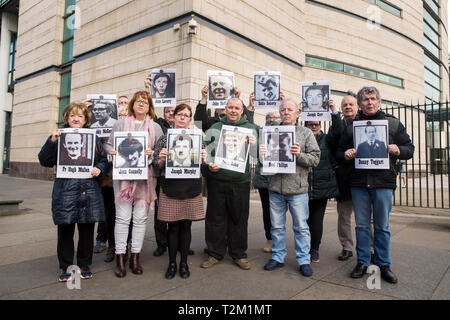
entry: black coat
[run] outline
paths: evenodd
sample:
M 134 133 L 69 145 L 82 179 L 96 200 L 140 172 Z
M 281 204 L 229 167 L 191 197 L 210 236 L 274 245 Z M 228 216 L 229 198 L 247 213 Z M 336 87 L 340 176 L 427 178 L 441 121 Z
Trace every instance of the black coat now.
M 91 223 L 104 221 L 104 211 L 103 198 L 98 180 L 103 178 L 109 169 L 106 152 L 96 137 L 96 150 L 94 162 L 94 166 L 101 170 L 99 177 L 91 179 L 69 179 L 57 178 L 54 183 L 52 195 L 52 214 L 55 225 L 60 225 L 78 223 Z M 57 158 L 58 142 L 53 142 L 49 137 L 39 153 L 38 157 L 41 165 L 50 168 L 57 164 Z
M 332 114 L 332 124 L 329 129 L 328 133 L 326 137 L 328 147 L 331 161 L 335 173 L 339 191 L 339 196 L 335 197 L 339 201 L 344 201 L 351 200 L 351 191 L 348 177 L 350 172 L 351 166 L 347 163 L 338 161 L 336 156 L 339 143 L 340 139 L 347 124 L 345 120 L 341 118 L 340 112 L 337 114 Z
M 412 158 L 415 149 L 405 128 L 400 121 L 391 115 L 378 111 L 375 115 L 368 117 L 359 111 L 354 121 L 363 120 L 389 120 L 389 133 L 388 144 L 396 144 L 400 151 L 399 157 L 389 154 L 389 159 L 390 165 L 389 169 L 355 169 L 354 160 L 345 161 L 345 151 L 354 147 L 353 134 L 353 121 L 349 121 L 348 125 L 344 131 L 340 140 L 337 152 L 337 160 L 351 164 L 349 176 L 350 186 L 370 189 L 375 188 L 381 188 L 396 189 L 396 183 L 397 169 L 395 164 L 397 159 L 406 160 Z
M 328 147 L 326 141 L 326 137 L 327 135 L 321 132 L 316 136 L 316 140 L 320 148 L 321 154 L 320 161 L 317 167 L 313 168 L 309 175 L 309 200 L 324 199 L 328 199 L 336 197 L 339 195 L 338 187 L 334 170 L 332 169 L 332 165 Z

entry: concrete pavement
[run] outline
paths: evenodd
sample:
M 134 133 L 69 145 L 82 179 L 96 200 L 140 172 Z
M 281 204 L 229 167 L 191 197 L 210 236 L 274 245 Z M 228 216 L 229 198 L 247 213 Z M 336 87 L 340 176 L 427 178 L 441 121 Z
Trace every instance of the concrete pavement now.
M 207 256 L 203 253 L 204 243 L 204 222 L 193 222 L 191 245 L 196 254 L 188 259 L 191 275 L 186 281 L 178 276 L 171 280 L 165 280 L 164 275 L 168 262 L 167 253 L 160 257 L 154 257 L 152 253 L 156 246 L 153 228 L 153 215 L 149 218 L 141 261 L 144 271 L 143 275 L 137 276 L 129 271 L 124 279 L 117 279 L 112 271 L 116 263 L 103 263 L 105 253 L 95 254 L 92 269 L 94 275 L 93 279 L 81 281 L 81 290 L 69 290 L 65 284 L 56 282 L 59 273 L 56 255 L 56 229 L 50 216 L 52 182 L 17 178 L 0 175 L 0 195 L 25 199 L 20 206 L 22 214 L 0 217 L 0 300 L 21 299 L 81 299 L 85 300 L 94 299 L 209 300 L 261 300 L 374 299 L 402 300 L 421 299 L 450 299 L 450 210 L 394 207 L 390 221 L 392 270 L 398 275 L 399 283 L 394 285 L 381 281 L 381 289 L 367 289 L 367 276 L 362 279 L 352 279 L 348 276 L 356 263 L 356 256 L 345 262 L 336 260 L 340 250 L 336 231 L 337 217 L 335 203 L 330 201 L 325 216 L 323 237 L 320 252 L 320 262 L 311 265 L 315 274 L 308 279 L 299 274 L 293 250 L 293 238 L 290 218 L 288 218 L 287 235 L 288 254 L 285 267 L 271 272 L 262 269 L 271 256 L 262 251 L 265 240 L 259 199 L 256 193 L 252 195 L 249 223 L 248 256 L 253 268 L 248 271 L 240 270 L 228 256 L 223 263 L 207 270 L 198 267 Z

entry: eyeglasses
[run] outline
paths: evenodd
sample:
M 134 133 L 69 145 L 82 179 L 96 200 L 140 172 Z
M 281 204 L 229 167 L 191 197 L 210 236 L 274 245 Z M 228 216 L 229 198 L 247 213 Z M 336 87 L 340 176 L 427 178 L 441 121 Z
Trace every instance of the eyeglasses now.
M 136 100 L 136 102 L 134 103 L 139 104 L 148 105 L 150 104 L 146 101 L 142 100 Z
M 308 123 L 307 126 L 310 127 L 320 127 L 320 124 Z
M 173 116 L 181 118 L 183 117 L 184 118 L 190 118 L 191 116 L 191 115 L 179 113 L 178 113 Z

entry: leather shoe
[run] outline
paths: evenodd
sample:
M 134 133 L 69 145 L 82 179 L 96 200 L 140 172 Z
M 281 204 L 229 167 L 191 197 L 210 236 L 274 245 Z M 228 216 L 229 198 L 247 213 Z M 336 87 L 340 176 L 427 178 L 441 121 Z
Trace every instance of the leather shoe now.
M 354 278 L 361 278 L 366 274 L 367 270 L 367 266 L 365 266 L 361 263 L 357 263 L 356 267 L 353 270 L 351 274 L 351 277 Z
M 193 255 L 196 253 L 191 249 L 188 250 L 188 255 Z
M 353 255 L 352 251 L 344 250 L 343 250 L 341 254 L 338 258 L 338 260 L 342 261 L 346 261 L 347 260 L 351 257 L 353 256 Z
M 153 253 L 154 256 L 160 256 L 164 254 L 166 250 L 166 248 L 164 247 L 157 247 L 155 251 Z
M 284 263 L 281 263 L 273 259 L 270 259 L 266 265 L 264 266 L 264 270 L 272 271 L 273 270 L 277 268 L 280 268 L 284 266 Z
M 124 254 L 117 254 L 116 257 L 116 262 L 117 264 L 114 272 L 117 277 L 121 278 L 126 276 L 126 270 L 124 258 Z
M 143 273 L 143 269 L 139 261 L 139 253 L 131 253 L 130 262 L 129 267 L 130 265 L 130 268 L 134 274 L 139 275 Z
M 181 278 L 186 279 L 190 276 L 190 272 L 187 263 L 181 262 L 180 261 L 179 269 L 179 273 Z
M 165 274 L 165 278 L 168 279 L 173 279 L 177 271 L 177 268 L 176 263 L 169 263 L 169 265 Z
M 381 277 L 386 281 L 394 284 L 398 282 L 398 278 L 396 276 L 391 270 L 389 266 L 382 266 L 380 267 L 381 273 Z

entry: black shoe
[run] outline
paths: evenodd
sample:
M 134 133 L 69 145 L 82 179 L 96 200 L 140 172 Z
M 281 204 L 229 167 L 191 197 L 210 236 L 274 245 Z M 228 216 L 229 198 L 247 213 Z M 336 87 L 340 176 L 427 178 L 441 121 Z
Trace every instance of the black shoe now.
M 280 268 L 284 266 L 284 263 L 281 263 L 273 259 L 270 259 L 266 265 L 264 265 L 264 270 L 271 271 L 277 269 L 275 268 Z
M 398 279 L 395 274 L 391 271 L 389 266 L 382 266 L 380 267 L 381 273 L 381 277 L 386 281 L 394 284 L 398 282 Z
M 338 260 L 342 261 L 346 261 L 347 260 L 351 257 L 353 256 L 353 255 L 352 251 L 344 250 L 343 250 L 341 254 L 338 258 Z
M 181 277 L 181 278 L 186 279 L 190 276 L 190 272 L 187 263 L 181 262 L 180 263 L 179 269 L 179 273 Z
M 196 253 L 191 249 L 188 250 L 188 255 L 193 255 Z
M 113 247 L 108 247 L 104 261 L 108 263 L 113 261 L 115 256 L 115 248 Z
M 177 268 L 176 263 L 169 263 L 169 265 L 165 274 L 165 278 L 168 279 L 173 279 L 177 271 Z
M 166 248 L 164 247 L 157 247 L 155 251 L 153 253 L 154 256 L 160 256 L 164 254 L 166 250 Z
M 352 278 L 361 278 L 366 274 L 367 270 L 367 266 L 365 266 L 361 263 L 358 263 L 352 272 L 351 275 Z

